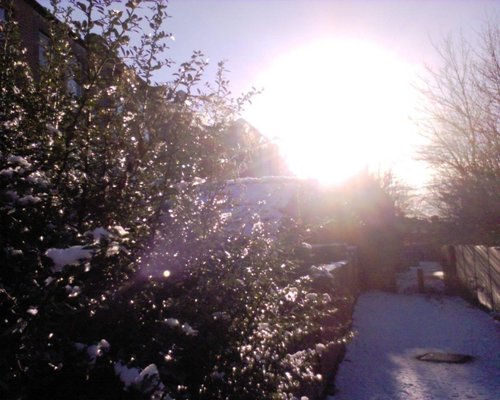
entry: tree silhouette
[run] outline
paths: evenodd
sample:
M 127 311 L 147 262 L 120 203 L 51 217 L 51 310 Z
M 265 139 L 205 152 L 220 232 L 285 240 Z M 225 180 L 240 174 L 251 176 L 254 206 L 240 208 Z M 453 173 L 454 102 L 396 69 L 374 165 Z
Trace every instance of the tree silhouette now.
M 424 81 L 421 90 L 425 100 L 425 116 L 421 122 L 421 133 L 428 141 L 421 149 L 420 154 L 422 159 L 430 164 L 435 173 L 431 191 L 434 204 L 442 215 L 452 226 L 453 240 L 472 243 L 498 243 L 500 235 L 500 140 L 499 126 L 500 116 L 500 31 L 498 23 L 490 22 L 479 37 L 480 47 L 474 47 L 462 38 L 448 38 L 438 50 L 443 64 L 439 69 L 428 69 L 429 75 Z

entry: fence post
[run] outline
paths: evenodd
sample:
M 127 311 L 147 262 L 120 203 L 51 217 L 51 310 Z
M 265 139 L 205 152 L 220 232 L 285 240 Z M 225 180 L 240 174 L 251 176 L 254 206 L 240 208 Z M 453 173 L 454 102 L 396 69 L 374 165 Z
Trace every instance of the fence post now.
M 448 289 L 454 292 L 460 287 L 457 265 L 456 247 L 453 245 L 449 245 L 445 246 L 446 252 L 447 265 L 445 275 L 445 281 L 447 285 Z
M 496 311 L 495 299 L 493 290 L 492 277 L 492 265 L 490 259 L 490 247 L 487 247 L 487 253 L 488 271 L 489 287 L 490 295 L 491 307 L 492 311 Z
M 478 302 L 480 302 L 479 295 L 479 291 L 477 274 L 477 270 L 476 251 L 476 246 L 471 246 L 473 254 L 473 263 L 474 281 L 474 285 L 476 300 Z
M 423 270 L 420 268 L 418 268 L 417 271 L 418 290 L 419 293 L 423 293 L 425 292 L 424 283 L 424 277 Z

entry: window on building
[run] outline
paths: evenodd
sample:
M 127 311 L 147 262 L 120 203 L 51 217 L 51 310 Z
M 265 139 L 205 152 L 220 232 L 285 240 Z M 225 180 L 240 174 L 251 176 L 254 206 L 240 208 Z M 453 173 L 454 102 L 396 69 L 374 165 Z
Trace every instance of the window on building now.
M 77 77 L 78 77 L 82 67 L 78 60 L 73 55 L 71 62 L 69 63 L 66 75 L 66 81 L 67 91 L 69 95 L 76 97 L 80 97 L 82 94 L 82 88 Z
M 3 40 L 4 38 L 7 20 L 10 19 L 11 15 L 8 13 L 6 8 L 4 7 L 0 7 L 0 40 L 4 41 Z
M 8 22 L 7 21 L 7 11 L 5 8 L 1 7 L 0 8 L 0 39 L 3 39 L 4 35 L 4 30 L 5 28 L 4 23 Z
M 1 7 L 0 8 L 0 39 L 3 39 L 4 35 L 4 31 L 3 33 L 4 28 L 3 23 L 5 23 L 7 20 L 7 12 L 5 8 Z
M 39 39 L 38 54 L 39 66 L 43 67 L 47 66 L 48 62 L 48 58 L 47 54 L 50 48 L 50 39 L 48 36 L 41 32 L 39 32 L 38 39 Z
M 116 109 L 116 113 L 119 115 L 123 114 L 125 107 L 123 102 L 123 98 L 120 98 L 117 102 Z
M 82 94 L 82 89 L 81 85 L 77 82 L 75 78 L 71 77 L 67 79 L 67 88 L 68 94 L 73 96 L 76 97 L 80 97 Z

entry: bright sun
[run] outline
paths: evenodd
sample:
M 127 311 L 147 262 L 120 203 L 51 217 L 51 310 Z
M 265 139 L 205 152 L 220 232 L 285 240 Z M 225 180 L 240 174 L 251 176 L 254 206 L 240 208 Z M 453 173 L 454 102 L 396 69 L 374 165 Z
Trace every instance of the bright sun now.
M 257 97 L 254 104 L 244 116 L 266 135 L 276 138 L 292 171 L 301 177 L 314 178 L 327 183 L 341 182 L 365 167 L 390 167 L 399 160 L 409 159 L 415 136 L 415 129 L 408 117 L 415 100 L 410 80 L 412 72 L 411 68 L 386 52 L 367 42 L 352 40 L 335 40 L 329 39 L 314 42 L 289 52 L 277 58 L 258 78 L 258 86 L 264 87 L 264 93 Z

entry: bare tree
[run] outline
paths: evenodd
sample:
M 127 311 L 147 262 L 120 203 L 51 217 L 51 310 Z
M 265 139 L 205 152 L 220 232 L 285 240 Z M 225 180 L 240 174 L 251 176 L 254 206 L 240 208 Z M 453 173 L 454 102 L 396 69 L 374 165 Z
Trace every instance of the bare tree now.
M 500 25 L 492 23 L 487 25 L 479 37 L 480 46 L 475 48 L 462 37 L 456 38 L 448 38 L 438 50 L 443 63 L 440 69 L 428 68 L 428 77 L 424 79 L 421 91 L 425 99 L 424 118 L 421 122 L 421 134 L 427 138 L 427 142 L 421 149 L 420 154 L 422 159 L 430 164 L 435 173 L 431 191 L 435 205 L 442 215 L 453 224 L 456 240 L 480 243 L 498 242 L 500 235 L 500 138 L 499 130 L 500 98 Z
M 419 213 L 417 205 L 417 198 L 415 190 L 398 177 L 395 174 L 391 168 L 386 170 L 379 170 L 373 174 L 373 177 L 378 184 L 380 188 L 391 200 L 393 202 L 396 215 L 401 217 L 413 215 L 413 216 Z

